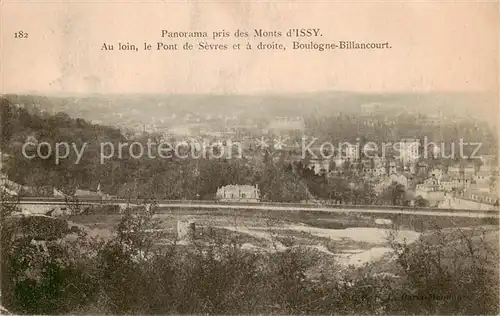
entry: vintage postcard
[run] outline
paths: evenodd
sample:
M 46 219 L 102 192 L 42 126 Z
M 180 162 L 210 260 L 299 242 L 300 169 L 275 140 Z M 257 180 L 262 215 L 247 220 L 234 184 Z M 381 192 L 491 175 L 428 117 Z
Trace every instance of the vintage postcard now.
M 496 1 L 230 1 L 70 1 L 39 1 L 3 0 L 0 5 L 0 202 L 1 314 L 140 315 L 188 314 L 201 315 L 352 315 L 499 315 L 499 187 L 498 140 L 500 3 Z

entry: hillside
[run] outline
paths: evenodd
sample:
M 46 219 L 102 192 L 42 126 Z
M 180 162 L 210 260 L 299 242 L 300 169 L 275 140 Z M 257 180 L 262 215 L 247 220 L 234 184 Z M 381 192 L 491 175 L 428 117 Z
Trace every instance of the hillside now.
M 4 95 L 13 104 L 37 105 L 40 109 L 55 113 L 63 111 L 73 116 L 91 120 L 97 120 L 105 124 L 117 123 L 117 114 L 134 115 L 141 123 L 150 123 L 152 112 L 156 118 L 171 117 L 173 113 L 179 118 L 186 114 L 213 115 L 221 114 L 229 116 L 236 116 L 241 119 L 269 118 L 277 116 L 329 116 L 341 113 L 362 113 L 365 106 L 376 104 L 378 113 L 393 116 L 403 113 L 411 113 L 435 116 L 441 114 L 447 117 L 454 117 L 459 119 L 470 118 L 489 121 L 493 124 L 491 113 L 496 110 L 497 100 L 495 95 L 466 93 L 383 93 L 322 92 L 322 93 L 244 95 L 216 95 L 202 94 L 184 95 L 180 94 L 166 95 L 145 94 L 141 95 L 78 95 L 68 96 Z
M 118 144 L 131 144 L 116 128 L 91 123 L 81 118 L 72 118 L 64 112 L 53 114 L 41 111 L 37 108 L 18 107 L 7 98 L 1 98 L 2 120 L 1 151 L 10 157 L 1 164 L 10 181 L 32 188 L 31 194 L 38 196 L 51 195 L 54 187 L 70 195 L 78 189 L 95 191 L 99 186 L 104 193 L 125 198 L 186 199 L 213 198 L 218 187 L 230 184 L 259 184 L 261 194 L 277 201 L 298 201 L 304 199 L 305 192 L 296 185 L 298 178 L 282 165 L 278 166 L 270 163 L 263 169 L 259 169 L 255 164 L 251 164 L 245 159 L 217 159 L 194 157 L 187 159 L 180 157 L 161 157 L 154 153 L 151 157 L 147 154 L 139 156 L 131 155 L 128 147 L 118 153 Z M 56 159 L 55 148 L 57 143 L 67 144 L 70 151 L 66 158 Z M 105 154 L 100 146 L 104 143 L 112 144 L 116 150 L 114 155 L 105 160 L 100 157 Z M 133 142 L 140 142 L 146 150 L 149 136 L 145 134 Z M 23 146 L 28 142 L 32 143 L 27 148 L 27 152 L 23 154 Z M 60 156 L 64 155 L 66 149 L 62 147 Z M 47 144 L 52 150 L 48 153 Z M 44 142 L 45 146 L 37 147 Z

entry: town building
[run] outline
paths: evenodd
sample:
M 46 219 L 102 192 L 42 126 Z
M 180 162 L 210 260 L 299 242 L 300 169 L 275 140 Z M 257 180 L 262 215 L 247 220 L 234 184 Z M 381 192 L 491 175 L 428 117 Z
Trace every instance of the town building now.
M 445 199 L 445 193 L 442 189 L 437 179 L 433 178 L 429 178 L 422 184 L 416 185 L 415 196 L 419 196 L 423 198 L 429 202 L 430 206 L 436 206 Z
M 330 160 L 324 159 L 311 159 L 308 163 L 307 169 L 308 168 L 314 171 L 315 175 L 325 174 L 330 172 Z
M 77 189 L 74 194 L 74 197 L 81 198 L 96 199 L 100 199 L 101 197 L 101 195 L 99 193 L 87 190 L 85 190 Z
M 481 181 L 482 180 L 490 180 L 492 175 L 492 171 L 489 167 L 485 166 L 480 166 L 478 171 L 475 175 L 474 179 L 477 180 Z
M 477 190 L 471 190 L 470 193 L 470 199 L 478 202 L 487 204 L 492 205 L 494 205 L 498 206 L 498 195 L 496 194 L 491 194 L 493 193 Z
M 434 168 L 429 172 L 429 176 L 438 179 L 438 181 L 440 180 L 444 173 L 442 169 L 440 168 Z
M 381 177 L 387 175 L 387 170 L 385 165 L 386 163 L 385 158 L 377 156 L 376 156 L 372 158 L 371 159 L 371 167 L 370 165 L 371 176 L 376 178 Z
M 450 192 L 454 190 L 455 189 L 459 189 L 454 185 L 455 183 L 448 175 L 444 175 L 437 178 L 442 191 L 449 192 Z
M 493 179 L 492 174 L 489 170 L 485 170 L 484 166 L 481 166 L 474 176 L 472 180 L 471 181 L 471 186 L 470 184 L 471 189 L 480 191 L 485 192 L 490 192 L 490 191 L 493 186 Z
M 471 185 L 472 181 L 476 176 L 476 170 L 474 164 L 470 163 L 464 164 L 455 163 L 455 164 L 449 166 L 447 174 L 446 174 L 450 179 L 446 182 L 451 182 L 452 189 L 457 190 L 467 190 Z
M 471 179 L 475 176 L 475 172 L 476 173 L 474 164 L 470 163 L 469 163 L 465 165 L 464 164 L 463 173 L 463 177 L 466 179 Z
M 76 189 L 74 195 L 72 195 L 76 198 L 83 199 L 108 199 L 112 198 L 108 195 L 102 192 L 100 188 L 100 184 L 99 183 L 97 190 L 97 191 L 84 190 L 80 189 Z
M 363 159 L 361 162 L 362 169 L 362 173 L 363 173 L 365 177 L 373 177 L 374 171 L 374 162 L 370 159 Z
M 420 159 L 419 155 L 420 141 L 417 139 L 402 139 L 400 143 L 399 144 L 399 157 L 403 165 L 411 164 L 415 163 Z
M 482 167 L 484 167 L 484 170 L 493 170 L 497 165 L 497 157 L 494 155 L 484 155 L 480 157 L 480 159 L 482 163 Z
M 348 144 L 345 148 L 345 157 L 348 159 L 352 161 L 354 161 L 358 160 L 360 156 L 359 153 L 359 149 L 357 145 Z
M 499 210 L 498 203 L 498 193 L 492 193 L 482 192 L 474 190 L 466 190 L 463 194 L 457 195 L 450 195 L 446 196 L 445 200 L 439 204 L 439 208 L 456 209 L 472 210 L 485 211 Z
M 490 191 L 491 184 L 490 181 L 486 180 L 471 180 L 470 189 L 475 191 L 489 193 Z
M 464 178 L 455 178 L 457 179 L 452 179 L 452 186 L 454 189 L 461 190 L 466 190 L 470 187 L 471 183 L 472 180 Z
M 336 168 L 342 168 L 345 163 L 348 160 L 344 157 L 343 157 L 339 154 L 337 154 L 333 159 L 333 161 L 335 165 Z
M 0 192 L 6 193 L 13 196 L 17 196 L 21 194 L 29 193 L 31 192 L 31 188 L 26 186 L 21 185 L 15 182 L 8 179 L 8 176 L 0 171 Z
M 386 162 L 386 174 L 393 174 L 397 173 L 397 165 L 395 161 L 391 160 Z
M 440 157 L 441 152 L 441 148 L 436 144 L 434 144 L 430 149 L 430 153 L 432 158 L 437 159 Z
M 381 165 L 375 165 L 373 169 L 373 176 L 376 177 L 382 177 L 386 175 L 387 174 L 387 170 L 386 170 L 385 166 Z
M 274 132 L 278 133 L 282 132 L 291 131 L 303 132 L 305 129 L 305 123 L 303 117 L 277 117 L 271 121 L 267 129 L 270 133 Z
M 424 162 L 418 162 L 416 165 L 416 171 L 415 173 L 420 175 L 424 175 L 426 174 L 428 169 L 429 169 L 429 165 Z
M 407 185 L 406 186 L 407 189 L 414 189 L 417 183 L 417 179 L 416 179 L 415 175 L 409 172 L 403 172 L 402 175 L 403 176 L 406 178 Z
M 257 185 L 253 186 L 249 185 L 227 185 L 217 189 L 216 197 L 219 201 L 238 202 L 260 202 L 260 191 Z
M 452 178 L 460 178 L 461 176 L 461 169 L 459 164 L 453 164 L 448 167 L 448 171 L 447 174 Z

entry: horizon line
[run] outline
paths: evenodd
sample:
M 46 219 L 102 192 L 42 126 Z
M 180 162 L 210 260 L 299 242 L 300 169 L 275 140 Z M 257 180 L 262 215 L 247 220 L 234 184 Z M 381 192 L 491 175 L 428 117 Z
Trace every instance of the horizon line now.
M 77 97 L 84 96 L 136 96 L 140 95 L 159 96 L 163 96 L 167 95 L 174 96 L 258 96 L 269 96 L 306 95 L 335 93 L 342 94 L 375 95 L 397 95 L 406 94 L 410 95 L 437 94 L 480 94 L 485 95 L 489 94 L 498 95 L 497 91 L 479 90 L 445 90 L 417 91 L 413 90 L 403 91 L 399 90 L 389 91 L 377 91 L 337 90 L 321 90 L 317 91 L 307 91 L 285 92 L 273 91 L 251 92 L 171 92 L 51 92 L 33 91 L 1 92 L 0 95 L 30 95 L 35 96 L 64 97 L 73 96 Z

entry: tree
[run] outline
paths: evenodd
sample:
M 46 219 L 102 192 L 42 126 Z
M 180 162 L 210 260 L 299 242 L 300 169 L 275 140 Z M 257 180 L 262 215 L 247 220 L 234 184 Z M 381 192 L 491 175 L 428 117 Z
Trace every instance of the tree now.
M 420 207 L 429 207 L 430 204 L 428 200 L 425 199 L 421 196 L 417 196 L 416 200 L 415 201 L 415 206 Z
M 12 106 L 8 100 L 1 98 L 0 103 L 0 152 L 5 152 L 5 150 L 13 133 L 12 124 L 13 126 L 13 110 Z
M 395 182 L 394 181 L 391 185 L 386 188 L 382 194 L 382 199 L 392 204 L 393 205 L 404 206 L 405 204 L 405 188 L 402 184 Z

